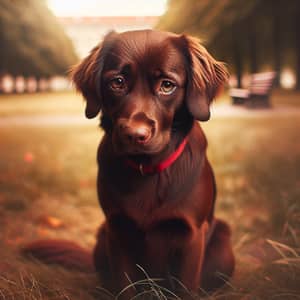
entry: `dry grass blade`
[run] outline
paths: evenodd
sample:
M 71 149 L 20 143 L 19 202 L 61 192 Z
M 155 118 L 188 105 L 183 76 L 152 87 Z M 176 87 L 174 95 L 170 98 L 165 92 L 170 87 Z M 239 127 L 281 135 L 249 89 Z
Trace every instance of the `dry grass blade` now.
M 291 254 L 295 257 L 299 257 L 299 256 L 296 251 L 292 248 L 282 243 L 268 239 L 266 241 L 284 258 L 288 258 L 284 251 L 285 251 Z
M 142 272 L 146 278 L 135 282 L 132 282 L 128 275 L 126 274 L 127 277 L 130 283 L 130 284 L 120 291 L 116 298 L 117 299 L 122 296 L 125 292 L 131 288 L 134 288 L 137 292 L 137 287 L 142 287 L 140 288 L 147 289 L 142 291 L 135 296 L 134 295 L 133 299 L 137 299 L 137 296 L 147 295 L 151 295 L 157 298 L 158 299 L 167 299 L 171 296 L 175 299 L 182 299 L 170 290 L 158 284 L 157 282 L 162 281 L 163 281 L 163 279 L 157 278 L 151 278 L 145 270 L 144 268 L 139 265 L 136 266 L 142 271 Z
M 291 234 L 296 245 L 299 245 L 299 239 L 297 235 L 296 231 L 291 225 L 287 223 L 287 229 L 290 233 Z
M 300 258 L 283 258 L 285 259 L 280 259 L 273 262 L 273 264 L 284 265 L 290 265 L 295 266 L 300 268 Z
M 98 287 L 97 285 L 96 290 L 97 295 L 98 293 L 102 294 L 103 293 L 112 298 L 113 299 L 116 297 L 109 291 L 103 287 L 99 286 Z
M 272 299 L 287 299 L 288 296 L 289 298 L 290 299 L 291 299 L 290 297 L 292 297 L 294 299 L 300 299 L 300 295 L 299 294 L 291 293 L 280 293 L 277 295 L 272 296 L 271 300 Z
M 170 290 L 159 285 L 155 282 L 162 281 L 162 279 L 154 279 L 150 278 L 150 277 L 144 269 L 144 268 L 139 265 L 136 266 L 143 272 L 143 273 L 146 277 L 151 282 L 152 286 L 155 290 L 156 287 L 160 293 L 161 292 L 163 291 L 167 293 L 167 294 L 172 296 L 176 298 L 176 299 L 180 299 L 179 297 Z M 163 294 L 160 296 L 164 296 Z
M 116 297 L 116 299 L 120 299 L 118 298 L 121 297 L 128 289 L 133 288 L 136 290 L 137 290 L 137 287 L 149 287 L 149 283 L 152 282 L 147 279 L 143 279 L 138 281 L 133 282 L 130 280 L 131 283 L 121 290 Z
M 162 292 L 160 286 L 156 284 L 156 281 L 160 281 L 163 279 L 155 279 L 157 280 L 151 278 L 143 267 L 137 264 L 137 268 L 140 269 L 149 282 L 150 289 L 153 294 L 154 292 L 154 294 L 158 299 L 163 298 L 161 299 L 166 299 L 165 295 Z
M 192 299 L 194 296 L 188 288 L 177 278 L 173 276 L 171 278 L 184 290 L 186 294 L 190 296 Z M 206 295 L 208 296 L 209 294 L 204 291 L 204 293 L 208 294 Z
M 135 282 L 133 282 L 120 291 L 116 297 L 116 299 L 119 299 L 125 292 L 131 288 L 135 288 L 136 291 L 138 286 L 139 287 L 146 288 L 149 288 L 143 292 L 149 293 L 147 294 L 156 294 L 154 295 L 160 299 L 164 299 L 165 295 L 162 293 L 163 291 L 175 297 L 177 298 L 175 299 L 181 299 L 171 291 L 157 284 L 156 281 L 161 281 L 161 279 L 150 279 L 146 278 Z
M 151 296 L 151 291 L 145 290 L 147 291 L 143 291 L 137 294 L 133 297 L 132 296 L 130 300 L 134 300 L 140 297 L 149 295 L 150 294 Z
M 216 274 L 218 278 L 220 278 L 222 281 L 223 279 L 224 285 L 230 286 L 229 287 L 234 290 L 236 289 L 230 281 L 231 277 L 230 279 L 227 275 L 220 272 L 217 272 Z
M 127 273 L 125 271 L 125 276 L 129 282 L 130 283 L 130 287 L 131 285 L 137 292 L 137 290 L 134 284 Z

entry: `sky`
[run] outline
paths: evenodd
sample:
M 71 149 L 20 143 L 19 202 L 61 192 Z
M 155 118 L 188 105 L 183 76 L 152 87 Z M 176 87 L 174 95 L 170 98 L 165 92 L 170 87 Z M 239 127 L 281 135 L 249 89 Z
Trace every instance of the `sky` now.
M 163 14 L 166 9 L 167 0 L 47 0 L 49 8 L 53 11 L 56 16 L 63 17 L 72 16 L 72 17 L 95 16 L 158 16 Z

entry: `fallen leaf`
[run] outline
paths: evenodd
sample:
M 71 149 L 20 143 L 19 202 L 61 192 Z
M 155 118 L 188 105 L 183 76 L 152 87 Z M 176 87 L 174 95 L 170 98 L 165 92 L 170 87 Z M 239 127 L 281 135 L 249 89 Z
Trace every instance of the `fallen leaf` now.
M 40 222 L 41 224 L 54 229 L 60 228 L 64 226 L 63 221 L 55 217 L 51 216 L 44 216 L 40 218 Z
M 42 228 L 38 228 L 37 231 L 38 236 L 44 238 L 44 237 L 48 237 L 50 234 L 49 230 Z
M 25 153 L 23 158 L 26 163 L 31 163 L 33 162 L 35 158 L 32 152 L 27 152 Z

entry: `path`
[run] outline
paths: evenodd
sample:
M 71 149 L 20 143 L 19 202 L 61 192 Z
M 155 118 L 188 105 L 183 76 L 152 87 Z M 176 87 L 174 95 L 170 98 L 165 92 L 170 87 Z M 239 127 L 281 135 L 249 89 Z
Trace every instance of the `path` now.
M 20 116 L 22 115 L 8 116 L 0 117 L 0 127 L 23 126 L 58 126 L 65 125 L 63 126 L 84 125 L 89 126 L 98 125 L 98 119 L 89 120 L 84 117 L 84 114 L 80 115 L 34 115 Z M 276 116 L 281 117 L 300 116 L 300 108 L 296 107 L 278 107 L 267 109 L 249 109 L 242 107 L 225 104 L 216 104 L 211 107 L 211 118 L 228 118 L 232 117 L 251 118 L 261 118 L 272 117 Z

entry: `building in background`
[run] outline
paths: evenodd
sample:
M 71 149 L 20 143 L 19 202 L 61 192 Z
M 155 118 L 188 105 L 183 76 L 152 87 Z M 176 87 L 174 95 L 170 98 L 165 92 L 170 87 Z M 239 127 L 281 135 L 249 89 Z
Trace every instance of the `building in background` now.
M 83 57 L 87 55 L 92 48 L 99 43 L 106 33 L 112 30 L 119 32 L 130 30 L 134 30 L 145 29 L 154 27 L 158 20 L 158 16 L 110 16 L 104 17 L 59 17 L 59 20 L 72 41 L 79 57 Z

